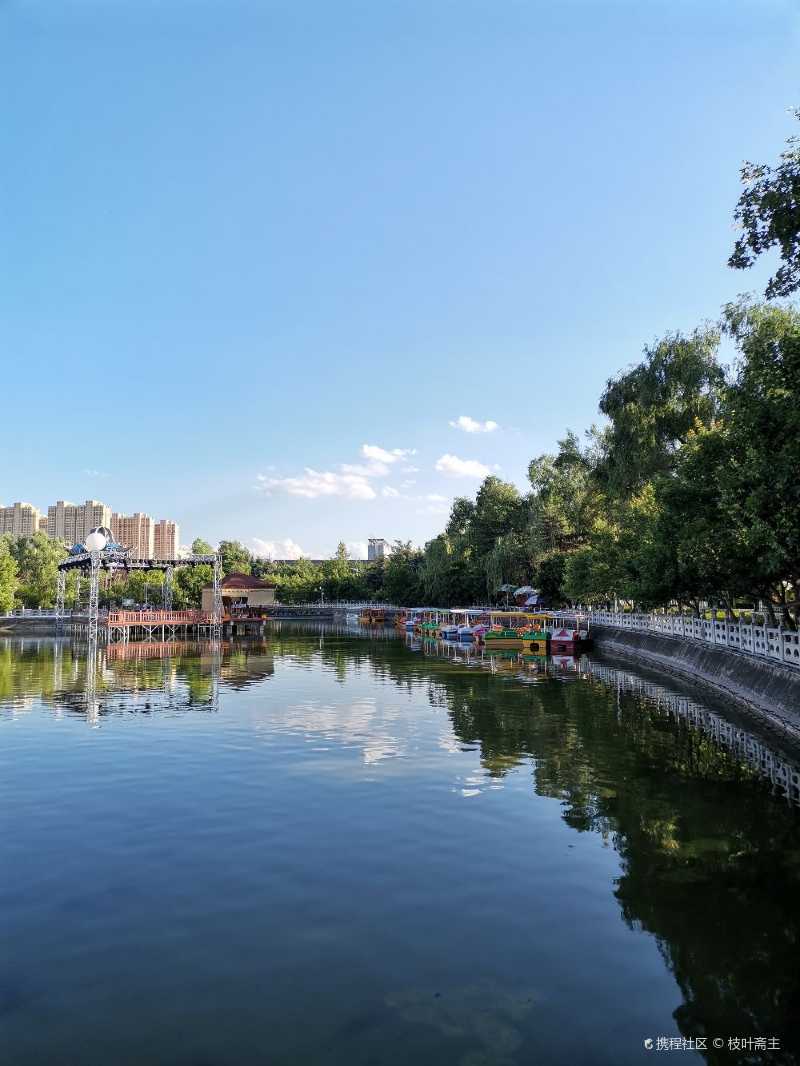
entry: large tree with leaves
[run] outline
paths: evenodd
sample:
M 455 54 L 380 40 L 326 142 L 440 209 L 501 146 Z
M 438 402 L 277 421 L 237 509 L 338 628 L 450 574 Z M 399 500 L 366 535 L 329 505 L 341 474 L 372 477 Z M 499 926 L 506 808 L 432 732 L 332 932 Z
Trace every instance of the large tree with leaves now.
M 227 575 L 235 572 L 239 573 L 250 574 L 252 563 L 252 556 L 249 550 L 238 541 L 222 540 L 219 545 L 218 551 L 223 574 Z
M 788 139 L 786 150 L 780 155 L 777 166 L 747 162 L 741 168 L 741 177 L 744 187 L 733 214 L 742 231 L 728 262 L 734 269 L 746 269 L 753 265 L 758 257 L 772 248 L 778 248 L 781 264 L 768 283 L 765 294 L 768 299 L 788 296 L 800 287 L 800 138 L 794 136 Z M 800 108 L 793 113 L 800 120 Z
M 0 613 L 5 614 L 13 609 L 18 584 L 17 577 L 17 564 L 10 550 L 9 538 L 0 536 Z
M 790 602 L 797 618 L 797 605 L 800 600 L 800 396 L 800 312 L 794 308 L 753 304 L 744 300 L 725 308 L 724 324 L 739 349 L 740 358 L 726 404 L 726 419 L 729 456 L 719 487 L 729 512 L 736 512 L 751 537 L 751 566 L 763 585 L 771 585 L 778 603 Z
M 51 540 L 42 532 L 37 532 L 31 536 L 13 537 L 9 543 L 9 549 L 16 563 L 19 583 L 17 594 L 26 607 L 48 607 L 54 605 L 56 592 L 58 563 L 67 555 L 66 545 L 58 540 Z
M 605 434 L 604 455 L 599 465 L 599 471 L 610 493 L 625 495 L 638 490 L 658 475 L 672 471 L 680 445 L 699 420 L 702 425 L 710 425 L 718 414 L 724 383 L 724 372 L 717 359 L 720 335 L 717 327 L 704 327 L 687 336 L 680 333 L 669 334 L 644 350 L 644 357 L 640 363 L 608 382 L 600 401 L 600 411 L 608 417 L 610 424 Z

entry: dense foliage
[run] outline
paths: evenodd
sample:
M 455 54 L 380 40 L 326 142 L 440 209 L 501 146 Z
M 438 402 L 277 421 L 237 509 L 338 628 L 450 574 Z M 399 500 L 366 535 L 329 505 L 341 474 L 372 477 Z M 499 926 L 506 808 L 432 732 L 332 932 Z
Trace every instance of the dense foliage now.
M 766 294 L 768 298 L 788 296 L 800 287 L 800 138 L 791 137 L 776 167 L 748 162 L 742 166 L 741 177 L 744 187 L 735 211 L 735 218 L 743 231 L 729 260 L 729 266 L 739 269 L 750 267 L 761 254 L 777 247 L 782 263 L 767 284 Z M 794 114 L 800 120 L 800 108 Z
M 778 606 L 789 625 L 797 626 L 800 578 L 800 313 L 792 307 L 741 300 L 724 308 L 721 321 L 685 335 L 673 332 L 645 348 L 641 362 L 608 381 L 598 404 L 606 423 L 580 437 L 568 430 L 554 453 L 537 456 L 529 463 L 527 492 L 492 475 L 486 478 L 474 499 L 456 498 L 445 529 L 422 549 L 397 541 L 388 559 L 373 563 L 350 560 L 342 542 L 332 560 L 275 563 L 256 558 L 240 542 L 223 540 L 218 547 L 224 573 L 241 572 L 271 580 L 279 602 L 387 600 L 396 604 L 447 605 L 496 602 L 509 586 L 533 585 L 552 603 L 610 604 L 618 601 L 643 608 L 673 605 L 698 610 L 705 600 L 729 608 L 762 600 L 770 616 Z M 800 287 L 800 138 L 791 138 L 776 167 L 746 163 L 742 171 L 744 188 L 734 213 L 742 231 L 728 264 L 741 269 L 775 246 L 782 262 L 767 288 L 767 297 L 785 296 Z M 0 613 L 17 606 L 51 606 L 55 597 L 56 567 L 68 548 L 38 533 L 31 538 L 0 537 Z M 163 575 L 138 572 L 103 580 L 102 600 L 163 603 Z M 177 569 L 174 584 L 174 606 L 197 606 L 212 577 L 210 566 Z M 738 357 L 728 372 L 718 358 L 723 337 L 734 345 Z M 195 554 L 212 554 L 212 544 L 198 538 L 192 545 Z M 67 582 L 67 604 L 76 603 L 75 574 Z
M 448 605 L 499 602 L 502 586 L 532 584 L 552 603 L 612 604 L 619 601 L 645 609 L 670 605 L 698 610 L 704 600 L 729 608 L 764 600 L 768 612 L 780 606 L 789 624 L 796 625 L 800 581 L 800 313 L 793 307 L 744 301 L 726 306 L 720 322 L 687 335 L 671 334 L 645 348 L 642 361 L 608 382 L 598 404 L 607 424 L 591 428 L 582 439 L 568 431 L 553 454 L 538 455 L 529 463 L 527 492 L 493 475 L 486 478 L 473 499 L 456 498 L 444 530 L 422 549 L 398 541 L 387 559 L 374 564 L 350 559 L 342 542 L 332 560 L 275 563 L 256 558 L 237 540 L 219 543 L 223 573 L 244 572 L 272 581 L 281 602 L 388 600 L 395 603 Z M 57 565 L 67 547 L 40 534 L 27 538 L 0 537 L 0 608 L 53 605 Z M 104 580 L 100 595 L 105 602 L 163 603 L 162 574 L 137 572 Z M 211 567 L 177 569 L 173 597 L 176 607 L 199 605 L 202 588 L 211 583 Z M 718 357 L 723 335 L 736 347 L 737 359 L 727 373 Z M 197 539 L 194 551 L 210 554 L 212 545 Z M 69 577 L 66 602 L 74 603 L 74 574 Z
M 474 501 L 456 499 L 446 530 L 426 547 L 422 566 L 425 599 L 445 603 L 487 600 L 503 583 L 532 583 L 554 603 L 574 602 L 604 604 L 620 600 L 646 609 L 670 604 L 697 609 L 704 599 L 732 609 L 740 602 L 765 601 L 767 612 L 780 605 L 790 624 L 796 624 L 800 574 L 800 314 L 793 308 L 740 301 L 725 308 L 720 325 L 685 336 L 672 334 L 645 350 L 642 362 L 608 382 L 599 404 L 609 423 L 601 432 L 592 427 L 583 446 L 576 435 L 568 432 L 555 454 L 539 456 L 529 464 L 529 492 L 523 495 L 494 477 L 487 478 Z M 738 359 L 727 376 L 717 357 L 723 333 L 736 345 Z

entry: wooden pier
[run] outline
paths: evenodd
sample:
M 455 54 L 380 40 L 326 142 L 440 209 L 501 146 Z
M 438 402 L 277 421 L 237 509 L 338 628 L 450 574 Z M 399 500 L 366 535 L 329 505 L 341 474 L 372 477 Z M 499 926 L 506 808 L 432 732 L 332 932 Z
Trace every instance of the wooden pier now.
M 146 611 L 114 610 L 108 613 L 103 627 L 108 644 L 117 644 L 133 642 L 153 642 L 166 643 L 191 640 L 204 641 L 213 639 L 214 620 L 212 613 L 199 610 L 150 610 Z M 225 613 L 220 620 L 224 636 L 254 636 L 262 633 L 264 622 L 263 612 L 242 610 Z

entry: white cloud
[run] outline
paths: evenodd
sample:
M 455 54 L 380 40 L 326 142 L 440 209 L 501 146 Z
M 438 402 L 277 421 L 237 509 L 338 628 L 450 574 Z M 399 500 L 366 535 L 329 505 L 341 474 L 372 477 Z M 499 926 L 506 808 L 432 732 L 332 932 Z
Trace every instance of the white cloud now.
M 275 491 L 309 499 L 328 496 L 336 496 L 353 500 L 371 500 L 378 497 L 369 479 L 386 476 L 390 473 L 392 465 L 415 453 L 409 449 L 396 449 L 388 450 L 376 445 L 364 444 L 361 448 L 361 455 L 367 462 L 339 464 L 338 471 L 318 471 L 306 466 L 302 475 L 290 477 L 277 477 L 261 473 L 257 477 L 257 488 L 268 496 Z M 391 496 L 394 492 L 384 492 L 383 496 Z
M 346 472 L 316 471 L 311 468 L 305 468 L 303 475 L 295 477 L 278 478 L 261 475 L 257 477 L 258 487 L 268 496 L 274 491 L 281 491 L 289 495 L 312 499 L 329 496 L 336 496 L 356 500 L 368 500 L 375 499 L 377 494 L 369 483 L 367 474 Z
M 405 473 L 411 474 L 419 472 L 419 468 L 413 465 L 407 465 L 402 468 L 402 472 Z
M 380 477 L 388 475 L 390 471 L 389 467 L 385 464 L 377 461 L 371 461 L 366 464 L 340 464 L 339 470 L 343 473 L 366 478 L 375 477 Z
M 416 479 L 406 479 L 400 483 L 400 489 L 406 489 L 412 487 L 416 484 Z
M 397 498 L 401 496 L 401 493 L 395 488 L 391 486 L 384 486 L 381 491 L 381 495 L 386 498 Z
M 415 454 L 415 451 L 411 449 L 393 449 L 390 451 L 376 445 L 364 444 L 361 449 L 361 453 L 364 458 L 383 464 L 392 464 L 410 455 Z
M 308 554 L 299 545 L 289 537 L 276 541 L 269 541 L 254 536 L 251 540 L 253 553 L 259 558 L 298 559 Z
M 451 498 L 437 493 L 429 493 L 416 498 L 425 505 L 416 511 L 418 515 L 429 515 L 444 516 L 449 515 L 451 508 Z
M 367 542 L 363 541 L 358 541 L 354 542 L 346 542 L 346 547 L 349 558 L 357 560 L 367 558 Z
M 97 469 L 84 469 L 83 472 L 87 477 L 94 478 L 108 478 L 110 475 L 107 473 Z
M 483 479 L 490 473 L 490 468 L 477 460 L 463 459 L 451 454 L 444 454 L 435 464 L 435 470 L 448 476 Z
M 499 428 L 498 423 L 492 420 L 487 420 L 483 422 L 474 419 L 466 415 L 460 415 L 457 419 L 449 422 L 450 426 L 470 434 L 479 433 L 491 433 Z

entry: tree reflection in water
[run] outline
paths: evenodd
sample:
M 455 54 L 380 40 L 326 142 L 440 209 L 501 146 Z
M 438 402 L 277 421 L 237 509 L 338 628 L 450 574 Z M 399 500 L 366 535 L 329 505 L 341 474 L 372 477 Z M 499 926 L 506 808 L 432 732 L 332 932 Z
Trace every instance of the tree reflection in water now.
M 598 834 L 618 853 L 622 871 L 613 888 L 624 922 L 653 935 L 683 994 L 674 1016 L 682 1035 L 780 1036 L 783 1050 L 758 1052 L 759 1062 L 795 1062 L 800 1040 L 800 823 L 797 806 L 797 769 L 790 754 L 777 753 L 730 718 L 727 709 L 710 707 L 683 693 L 589 659 L 571 668 L 563 663 L 552 677 L 542 664 L 481 660 L 463 649 L 429 647 L 417 655 L 393 635 L 370 633 L 368 639 L 327 626 L 301 627 L 276 625 L 267 641 L 224 645 L 217 668 L 224 714 L 224 690 L 260 684 L 272 677 L 276 663 L 301 669 L 318 664 L 342 685 L 361 670 L 399 690 L 424 691 L 432 707 L 446 710 L 454 738 L 463 746 L 479 749 L 482 769 L 497 783 L 513 774 L 529 774 L 533 792 L 560 801 L 563 820 L 577 832 Z M 101 713 L 208 710 L 212 705 L 215 666 L 208 646 L 182 645 L 104 651 L 97 679 Z M 0 641 L 0 700 L 15 714 L 40 701 L 65 709 L 78 708 L 86 670 L 81 650 L 64 641 Z M 725 1049 L 717 1061 L 748 1062 Z M 411 1002 L 400 1005 L 413 1015 L 419 1009 Z

